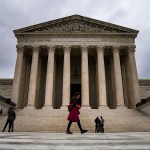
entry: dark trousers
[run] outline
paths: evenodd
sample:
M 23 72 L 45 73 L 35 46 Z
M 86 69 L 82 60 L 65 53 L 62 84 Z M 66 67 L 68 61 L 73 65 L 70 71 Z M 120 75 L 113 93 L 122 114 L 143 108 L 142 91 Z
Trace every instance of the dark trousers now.
M 101 133 L 104 133 L 104 124 L 101 124 Z
M 95 126 L 95 133 L 99 133 L 101 130 L 101 126 L 99 124 Z
M 4 127 L 3 131 L 5 131 L 6 128 L 9 123 L 9 128 L 8 132 L 12 131 L 13 133 L 13 122 L 15 121 L 11 120 L 7 120 Z
M 67 129 L 67 131 L 70 131 L 71 123 L 72 125 L 73 121 L 69 121 Z M 79 119 L 77 123 L 80 130 L 81 132 L 83 130 Z

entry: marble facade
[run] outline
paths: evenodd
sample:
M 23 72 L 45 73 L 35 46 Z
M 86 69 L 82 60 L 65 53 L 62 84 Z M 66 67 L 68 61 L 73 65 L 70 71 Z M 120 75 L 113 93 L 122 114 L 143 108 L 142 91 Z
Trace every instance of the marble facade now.
M 73 93 L 77 91 L 81 92 L 81 100 L 82 108 L 86 108 L 97 109 L 101 107 L 107 107 L 112 109 L 120 107 L 134 108 L 136 103 L 140 101 L 139 86 L 135 57 L 135 39 L 139 31 L 89 18 L 77 15 L 66 17 L 47 22 L 15 30 L 14 33 L 17 39 L 17 56 L 14 79 L 12 89 L 12 94 L 11 98 L 16 102 L 17 106 L 22 108 L 31 107 L 38 109 L 44 108 L 57 109 L 64 108 L 68 104 Z

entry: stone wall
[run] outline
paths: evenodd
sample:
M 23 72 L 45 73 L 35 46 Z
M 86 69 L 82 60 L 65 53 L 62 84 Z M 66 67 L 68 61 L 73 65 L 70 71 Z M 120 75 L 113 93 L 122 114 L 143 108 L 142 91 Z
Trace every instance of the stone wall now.
M 6 98 L 10 98 L 11 97 L 11 93 L 13 81 L 13 79 L 0 79 L 0 95 Z M 8 105 L 4 105 L 4 104 L 0 102 L 0 111 L 2 108 L 3 112 L 2 115 L 8 114 L 7 113 L 7 111 L 9 106 Z
M 140 91 L 140 98 L 143 99 L 147 99 L 145 98 L 150 97 L 150 79 L 139 79 Z
M 150 116 L 150 101 L 138 107 L 137 108 L 137 109 L 145 114 Z
M 0 79 L 0 95 L 6 98 L 10 98 L 11 97 L 11 93 L 12 89 L 13 79 L 9 79 L 5 78 L 6 79 Z

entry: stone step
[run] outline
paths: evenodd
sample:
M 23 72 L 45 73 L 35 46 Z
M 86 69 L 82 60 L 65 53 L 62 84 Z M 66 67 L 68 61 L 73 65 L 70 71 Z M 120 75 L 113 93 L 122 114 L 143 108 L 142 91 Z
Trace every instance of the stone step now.
M 105 133 L 101 134 L 101 133 L 97 134 L 93 133 L 89 133 L 83 134 L 77 133 L 70 135 L 63 133 L 58 133 L 38 132 L 24 132 L 4 133 L 0 132 L 0 149 L 5 150 L 15 149 L 16 150 L 68 150 L 138 150 L 149 150 L 150 148 L 150 132 L 135 132 L 129 133 L 131 132 L 125 133 Z
M 96 117 L 101 115 L 104 117 L 105 121 L 105 132 L 130 132 L 134 131 L 138 132 L 145 131 L 150 131 L 150 125 L 149 127 L 150 121 L 150 117 L 136 110 L 132 109 L 113 109 L 115 110 L 109 109 L 88 109 L 90 110 L 85 109 L 81 109 L 80 112 L 80 120 L 83 128 L 89 130 L 89 132 L 94 132 L 95 130 L 95 122 L 94 122 Z M 65 132 L 68 122 L 67 120 L 68 112 L 66 109 L 59 109 L 53 110 L 55 109 L 47 110 L 43 110 L 29 109 L 29 112 L 25 109 L 15 110 L 17 115 L 14 126 L 15 127 L 15 131 L 36 131 L 40 132 L 44 131 L 55 132 Z M 2 130 L 7 118 L 6 116 L 1 116 L 0 121 L 0 129 Z M 79 132 L 78 128 L 77 123 L 73 123 L 70 129 L 74 132 Z

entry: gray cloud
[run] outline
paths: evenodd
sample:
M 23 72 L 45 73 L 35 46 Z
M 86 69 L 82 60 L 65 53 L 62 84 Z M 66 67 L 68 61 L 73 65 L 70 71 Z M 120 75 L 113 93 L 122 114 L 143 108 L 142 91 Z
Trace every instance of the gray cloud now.
M 77 14 L 85 16 L 112 23 L 120 25 L 139 30 L 139 34 L 136 40 L 136 57 L 138 73 L 139 78 L 150 78 L 150 70 L 149 72 L 150 65 L 149 61 L 150 55 L 150 43 L 149 39 L 150 35 L 150 10 L 149 12 L 150 5 L 150 1 L 148 0 L 137 1 L 137 0 L 86 0 L 37 0 L 0 0 L 0 61 L 0 78 L 6 78 L 13 77 L 15 67 L 16 57 L 16 39 L 12 31 L 15 29 L 17 29 L 39 23 L 75 14 Z

